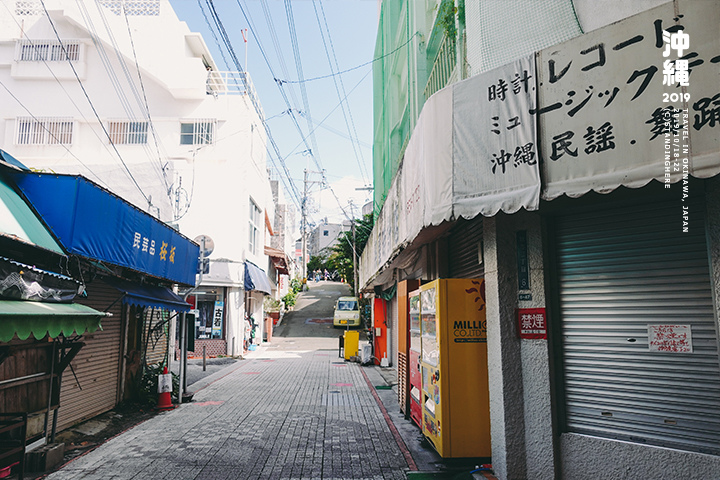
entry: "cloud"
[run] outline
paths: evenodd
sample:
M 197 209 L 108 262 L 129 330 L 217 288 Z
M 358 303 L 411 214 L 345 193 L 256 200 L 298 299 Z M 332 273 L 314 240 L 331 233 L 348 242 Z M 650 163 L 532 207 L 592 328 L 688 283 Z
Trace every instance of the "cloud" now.
M 361 210 L 363 205 L 372 200 L 372 190 L 355 190 L 366 186 L 360 178 L 352 176 L 346 176 L 334 181 L 329 177 L 331 188 L 325 188 L 321 190 L 315 190 L 311 195 L 314 204 L 311 207 L 312 219 L 318 222 L 327 217 L 329 223 L 340 223 L 348 218 L 343 213 L 338 203 L 342 206 L 348 216 L 357 218 L 361 216 Z M 353 207 L 352 212 L 349 206 L 349 200 L 353 200 Z

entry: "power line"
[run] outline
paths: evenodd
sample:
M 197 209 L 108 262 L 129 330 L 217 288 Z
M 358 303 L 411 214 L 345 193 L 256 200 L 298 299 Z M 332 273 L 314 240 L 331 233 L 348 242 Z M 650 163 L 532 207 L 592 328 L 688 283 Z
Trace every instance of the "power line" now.
M 341 108 L 353 149 L 354 155 L 359 167 L 364 183 L 368 183 L 368 177 L 364 165 L 364 157 L 361 149 L 356 148 L 355 140 L 357 137 L 357 132 L 351 110 L 348 103 L 346 111 L 345 104 L 341 99 Z M 330 31 L 322 4 L 322 0 L 319 1 L 323 17 L 325 30 L 327 33 L 328 41 L 327 43 L 323 33 L 323 29 L 315 2 L 313 0 L 313 6 L 321 35 L 326 55 L 332 73 L 337 65 L 337 61 Z M 344 84 L 341 76 L 334 76 L 333 81 L 338 97 L 342 98 L 341 90 L 345 93 Z M 330 57 L 331 50 L 335 61 L 335 67 Z M 328 42 L 330 45 L 330 51 L 328 48 Z M 355 137 L 352 136 L 354 131 Z
M 38 124 L 50 135 L 56 140 L 59 145 L 60 145 L 73 157 L 91 173 L 97 178 L 99 182 L 109 188 L 106 182 L 105 182 L 94 172 L 62 142 L 60 140 L 52 131 L 45 126 L 44 122 L 41 122 L 8 88 L 1 80 L 0 84 L 7 92 L 31 117 Z
M 40 0 L 42 7 L 49 22 L 61 47 L 66 60 L 67 60 L 84 94 L 84 95 L 104 132 L 110 141 L 110 136 L 100 118 L 98 113 L 87 92 L 72 62 L 63 42 L 60 37 L 56 27 L 46 7 L 44 0 Z M 114 150 L 131 179 L 134 184 L 145 200 L 151 205 L 150 201 L 132 174 L 124 160 L 113 143 L 111 142 Z
M 285 80 L 274 77 L 274 81 L 279 84 L 294 84 L 305 83 L 329 78 L 345 74 L 381 60 L 395 53 L 409 44 L 415 36 L 419 36 L 420 32 L 417 32 L 409 38 L 406 42 L 390 52 L 381 56 L 374 58 L 369 61 L 346 70 L 308 79 L 294 80 Z

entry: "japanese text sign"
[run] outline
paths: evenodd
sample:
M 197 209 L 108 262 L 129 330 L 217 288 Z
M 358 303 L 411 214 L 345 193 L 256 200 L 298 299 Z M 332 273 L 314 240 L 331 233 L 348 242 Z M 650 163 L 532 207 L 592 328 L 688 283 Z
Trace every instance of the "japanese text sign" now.
M 546 312 L 545 308 L 530 308 L 528 309 L 517 309 L 518 323 L 518 331 L 521 339 L 547 339 L 547 327 Z
M 494 215 L 499 209 L 511 213 L 522 207 L 532 211 L 538 208 L 540 184 L 536 131 L 536 117 L 530 113 L 535 110 L 537 93 L 536 89 L 535 56 L 531 55 L 496 69 L 478 75 L 455 85 L 453 96 L 453 208 L 457 215 L 471 217 L 480 212 L 485 215 Z
M 648 342 L 649 350 L 655 352 L 684 353 L 692 353 L 693 349 L 692 344 L 692 333 L 690 325 L 648 325 Z
M 665 134 L 687 129 L 687 173 L 699 177 L 710 177 L 720 172 L 720 165 L 712 158 L 720 149 L 717 139 L 720 126 L 720 38 L 717 34 L 720 11 L 712 2 L 681 1 L 666 4 L 544 50 L 538 53 L 539 103 L 536 113 L 540 127 L 544 176 L 548 180 L 542 198 L 552 199 L 560 195 L 578 196 L 591 190 L 607 192 L 620 186 L 640 187 L 653 178 L 664 182 Z M 672 179 L 672 184 L 682 179 L 679 171 Z

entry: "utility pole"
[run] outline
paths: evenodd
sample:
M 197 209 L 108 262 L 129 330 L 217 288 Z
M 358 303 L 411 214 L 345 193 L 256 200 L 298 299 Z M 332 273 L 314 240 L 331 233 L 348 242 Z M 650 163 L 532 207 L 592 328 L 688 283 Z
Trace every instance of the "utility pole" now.
M 357 297 L 358 295 L 358 281 L 357 262 L 358 264 L 357 250 L 355 221 L 354 208 L 354 204 L 352 198 L 349 201 L 349 206 L 351 214 L 351 228 L 353 240 L 352 250 L 353 252 L 353 284 L 354 296 Z
M 304 171 L 304 181 L 303 194 L 301 204 L 301 231 L 302 253 L 302 272 L 303 278 L 307 278 L 307 235 L 306 228 L 307 230 L 308 200 L 308 195 L 309 185 L 316 183 L 322 184 L 324 181 L 312 181 L 308 180 L 308 174 L 313 173 L 322 174 L 322 172 L 309 172 L 306 168 Z
M 306 258 L 307 252 L 306 233 L 307 209 L 308 177 L 308 172 L 306 168 L 304 171 L 304 183 L 303 194 L 301 202 L 301 229 L 302 257 L 301 261 L 302 269 L 302 276 L 305 280 L 307 277 L 307 262 Z

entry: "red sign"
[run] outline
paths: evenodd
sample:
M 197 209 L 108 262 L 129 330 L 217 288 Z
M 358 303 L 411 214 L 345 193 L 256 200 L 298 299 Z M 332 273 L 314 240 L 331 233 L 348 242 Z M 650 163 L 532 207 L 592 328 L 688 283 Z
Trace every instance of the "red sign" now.
M 518 309 L 518 329 L 521 339 L 547 339 L 547 327 L 546 312 L 545 308 L 533 308 L 529 309 Z

